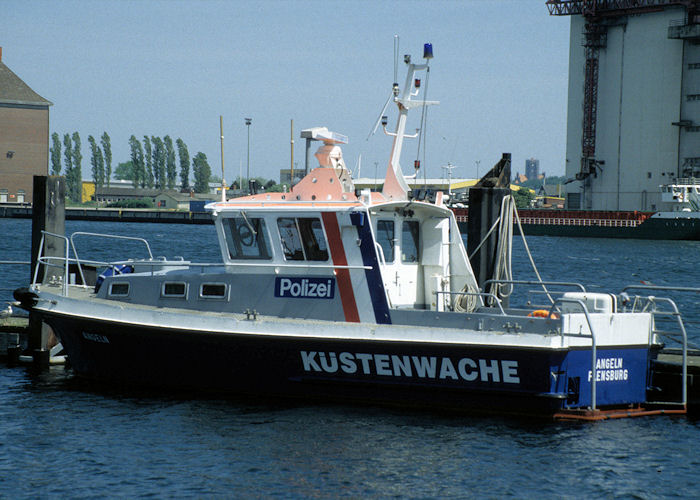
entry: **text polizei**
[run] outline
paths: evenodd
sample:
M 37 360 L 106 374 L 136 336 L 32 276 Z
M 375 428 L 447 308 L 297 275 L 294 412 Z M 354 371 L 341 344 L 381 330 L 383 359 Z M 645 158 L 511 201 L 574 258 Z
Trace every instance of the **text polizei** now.
M 285 277 L 277 277 L 275 281 L 275 296 L 287 298 L 301 298 L 330 299 L 334 298 L 335 280 L 330 278 L 307 278 Z

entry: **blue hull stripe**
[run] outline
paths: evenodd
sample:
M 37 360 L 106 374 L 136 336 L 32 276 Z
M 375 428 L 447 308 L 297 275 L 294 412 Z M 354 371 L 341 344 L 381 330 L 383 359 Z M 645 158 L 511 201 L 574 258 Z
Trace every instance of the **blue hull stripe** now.
M 356 212 L 351 214 L 351 219 L 354 225 L 357 227 L 358 237 L 361 241 L 360 248 L 363 261 L 363 265 L 371 268 L 365 270 L 366 278 L 377 324 L 391 324 L 389 308 L 384 288 L 378 260 L 370 225 L 368 214 L 361 212 Z

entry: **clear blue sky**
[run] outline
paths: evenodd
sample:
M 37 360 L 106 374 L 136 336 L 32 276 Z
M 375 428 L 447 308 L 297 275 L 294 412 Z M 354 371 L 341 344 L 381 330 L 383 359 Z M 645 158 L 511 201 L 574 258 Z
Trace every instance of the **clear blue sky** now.
M 1 0 L 3 27 L 0 37 L 4 63 L 41 95 L 55 104 L 50 111 L 50 132 L 79 132 L 83 143 L 83 177 L 90 177 L 88 134 L 96 137 L 107 131 L 112 141 L 114 164 L 129 159 L 128 139 L 131 134 L 181 137 L 192 155 L 204 151 L 215 174 L 220 171 L 219 114 L 224 118 L 226 179 L 230 181 L 246 163 L 246 129 L 243 117 L 251 116 L 251 175 L 277 179 L 279 168 L 290 168 L 290 119 L 295 119 L 295 160 L 303 168 L 304 141 L 298 138 L 300 129 L 323 125 L 350 138 L 343 150 L 347 164 L 352 170 L 362 154 L 362 176 L 373 176 L 376 161 L 383 176 L 392 141 L 379 130 L 368 142 L 367 136 L 390 91 L 393 80 L 393 35 L 400 35 L 400 54 L 409 53 L 420 60 L 424 41 L 433 43 L 434 52 L 427 98 L 442 101 L 440 106 L 428 108 L 426 157 L 427 177 L 440 177 L 447 162 L 457 166 L 453 177 L 476 177 L 476 161 L 481 160 L 481 175 L 507 151 L 513 154 L 513 170 L 523 172 L 526 158 L 539 158 L 541 169 L 552 175 L 564 175 L 569 19 L 549 16 L 543 0 L 383 1 L 59 1 Z M 407 140 L 402 158 L 403 172 L 410 175 L 417 148 L 416 140 Z M 409 116 L 409 130 L 419 125 L 419 111 Z M 402 61 L 399 66 L 399 83 L 406 77 Z M 390 109 L 389 118 L 393 128 L 397 111 Z

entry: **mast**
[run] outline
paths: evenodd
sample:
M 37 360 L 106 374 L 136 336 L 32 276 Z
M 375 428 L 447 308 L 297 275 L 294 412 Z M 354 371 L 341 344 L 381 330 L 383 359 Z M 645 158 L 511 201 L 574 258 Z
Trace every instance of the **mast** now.
M 414 138 L 419 134 L 405 135 L 408 110 L 417 107 L 440 104 L 438 101 L 412 100 L 411 98 L 418 94 L 420 86 L 420 80 L 414 77 L 418 71 L 429 71 L 429 61 L 433 56 L 431 43 L 425 43 L 423 58 L 427 61 L 423 64 L 414 64 L 410 62 L 410 55 L 404 55 L 404 61 L 408 66 L 407 76 L 400 98 L 398 84 L 394 84 L 393 88 L 394 100 L 400 110 L 395 132 L 391 133 L 384 130 L 386 134 L 394 137 L 391 154 L 382 192 L 387 199 L 404 200 L 408 198 L 407 194 L 409 189 L 402 172 L 400 164 L 400 158 L 403 146 L 404 137 Z M 382 117 L 383 126 L 386 122 Z
M 226 186 L 224 170 L 224 149 L 223 120 L 222 115 L 220 115 L 220 130 L 221 152 L 221 169 L 222 173 L 221 190 L 221 201 L 226 203 Z

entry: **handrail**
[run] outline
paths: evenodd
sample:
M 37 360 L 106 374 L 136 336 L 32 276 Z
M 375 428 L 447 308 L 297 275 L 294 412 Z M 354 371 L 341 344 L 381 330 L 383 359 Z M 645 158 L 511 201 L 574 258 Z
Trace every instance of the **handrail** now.
M 286 263 L 250 262 L 230 262 L 215 264 L 218 265 L 248 267 L 278 267 L 322 269 L 346 269 L 351 270 L 355 269 L 366 270 L 373 269 L 373 266 L 323 264 L 308 264 L 307 261 L 301 261 L 305 263 L 295 264 Z M 189 264 L 192 266 L 198 266 L 201 264 Z
M 653 297 L 650 299 L 654 302 L 664 302 L 670 305 L 674 312 L 652 310 L 652 314 L 662 314 L 670 315 L 676 318 L 679 326 L 683 341 L 682 346 L 682 404 L 685 408 L 687 402 L 687 334 L 682 319 L 681 315 L 675 303 L 672 299 L 663 297 Z M 655 330 L 653 331 L 657 333 L 662 333 Z M 667 333 L 665 336 L 669 336 Z
M 72 233 L 70 239 L 72 244 L 74 236 L 84 235 L 85 236 L 94 236 L 115 239 L 122 239 L 127 240 L 140 241 L 144 243 L 147 249 L 150 259 L 153 259 L 153 255 L 148 241 L 143 238 L 117 235 L 113 235 L 101 233 L 83 232 L 78 232 Z M 76 259 L 79 259 L 76 251 Z
M 39 265 L 38 265 L 42 258 L 44 244 L 45 236 L 43 229 L 41 233 L 42 234 L 39 245 L 38 249 L 37 262 L 33 271 L 32 285 L 33 287 L 36 283 L 38 275 Z
M 673 291 L 690 292 L 696 292 L 700 293 L 700 288 L 696 287 L 680 287 L 668 286 L 646 285 L 629 285 L 624 287 L 621 291 L 621 293 L 626 291 L 630 289 L 649 290 Z
M 596 371 L 597 355 L 597 346 L 594 332 L 587 308 L 583 301 L 579 299 L 567 298 L 562 297 L 555 300 L 550 309 L 549 314 L 552 314 L 557 303 L 570 303 L 580 305 L 584 314 L 590 331 L 590 335 L 579 333 L 565 333 L 562 328 L 561 333 L 561 341 L 563 346 L 564 340 L 564 336 L 589 338 L 591 339 L 592 359 L 591 394 L 591 409 L 595 411 L 596 407 L 597 390 L 596 383 L 597 369 Z
M 670 312 L 653 310 L 651 314 L 670 315 L 675 317 L 680 329 L 682 340 L 682 403 L 685 407 L 687 403 L 687 350 L 688 346 L 687 333 L 680 313 L 676 304 L 672 299 L 663 297 L 647 297 L 651 303 L 664 302 L 668 303 L 674 311 Z M 659 285 L 628 285 L 622 289 L 621 294 L 631 289 L 648 291 L 649 290 L 689 292 L 700 293 L 700 288 L 696 287 L 663 286 Z M 654 332 L 677 342 L 669 333 L 654 330 Z
M 59 260 L 63 262 L 82 264 L 87 264 L 111 267 L 119 265 L 138 265 L 146 267 L 172 266 L 183 267 L 222 267 L 226 266 L 259 267 L 299 268 L 310 269 L 333 269 L 364 270 L 372 269 L 372 266 L 343 265 L 327 264 L 315 264 L 301 263 L 297 264 L 289 263 L 247 262 L 223 263 L 224 262 L 205 263 L 201 263 L 178 260 L 161 260 L 157 259 L 141 260 L 103 261 L 93 260 L 81 260 L 74 258 L 50 256 L 42 256 L 38 260 L 45 265 L 56 267 L 63 267 L 49 262 L 52 260 Z
M 68 277 L 69 271 L 68 266 L 69 260 L 69 240 L 65 235 L 61 235 L 43 230 L 41 230 L 42 235 L 38 249 L 37 264 L 34 270 L 32 285 L 33 286 L 37 283 L 39 266 L 39 262 L 46 262 L 41 260 L 44 259 L 56 259 L 61 260 L 61 257 L 49 256 L 43 256 L 45 237 L 46 235 L 53 236 L 65 240 L 65 254 L 64 263 L 63 292 L 65 297 L 68 293 Z
M 501 304 L 501 300 L 495 295 L 491 293 L 483 292 L 467 292 L 459 291 L 461 292 L 441 291 L 435 291 L 436 297 L 440 294 L 455 295 L 463 295 L 474 296 L 489 297 L 495 299 L 496 303 L 500 310 L 501 314 L 505 316 L 506 314 Z
M 383 250 L 383 249 L 378 241 L 374 242 L 379 258 L 380 262 L 379 261 L 380 266 L 385 266 L 386 264 L 385 256 Z
M 581 283 L 573 282 L 542 281 L 534 280 L 511 280 L 491 279 L 484 282 L 483 288 L 486 289 L 486 286 L 491 283 L 513 284 L 532 285 L 566 286 L 574 287 L 580 290 L 585 293 L 586 291 L 585 287 Z
M 81 263 L 77 250 L 74 243 L 74 237 L 82 235 L 87 236 L 94 236 L 106 238 L 139 241 L 144 243 L 148 252 L 150 259 L 154 259 L 148 241 L 142 238 L 116 235 L 105 234 L 101 233 L 83 232 L 78 231 L 71 234 L 70 239 L 70 244 L 73 250 L 75 256 L 75 260 L 83 283 L 86 282 Z

